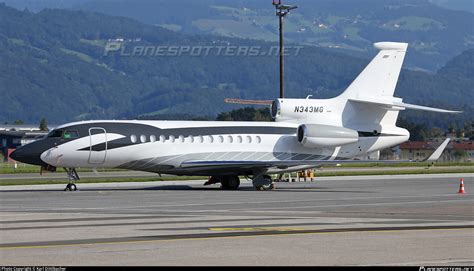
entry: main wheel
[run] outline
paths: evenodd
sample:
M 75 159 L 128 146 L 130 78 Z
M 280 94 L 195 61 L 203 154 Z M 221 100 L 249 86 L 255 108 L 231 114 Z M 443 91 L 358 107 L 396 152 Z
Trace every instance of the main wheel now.
M 260 181 L 256 184 L 254 184 L 256 189 L 260 191 L 271 190 L 275 189 L 275 185 L 273 183 L 272 178 L 268 175 L 263 175 L 263 180 Z
M 255 187 L 256 189 L 256 190 L 260 191 L 273 190 L 275 188 L 274 185 L 274 184 L 268 184 L 263 185 L 259 185 Z
M 222 182 L 221 181 L 222 187 L 222 189 L 233 190 L 237 190 L 240 185 L 240 181 L 238 176 L 224 176 Z

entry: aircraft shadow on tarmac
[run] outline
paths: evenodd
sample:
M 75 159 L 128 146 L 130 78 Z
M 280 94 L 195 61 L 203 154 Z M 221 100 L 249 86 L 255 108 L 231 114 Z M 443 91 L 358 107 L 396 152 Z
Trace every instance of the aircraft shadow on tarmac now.
M 232 192 L 236 192 L 249 191 L 258 193 L 273 192 L 271 193 L 280 192 L 294 192 L 317 193 L 377 193 L 373 191 L 353 190 L 335 190 L 331 187 L 325 187 L 317 186 L 307 187 L 309 186 L 291 187 L 288 186 L 284 187 L 276 187 L 276 189 L 269 191 L 258 191 L 252 186 L 242 186 L 236 190 L 225 190 L 221 189 L 219 185 L 212 186 L 200 187 L 185 185 L 165 185 L 161 186 L 148 187 L 136 188 L 113 188 L 109 190 L 121 190 L 138 191 L 143 190 L 150 191 L 154 190 L 158 191 L 165 190 L 186 190 L 199 192 L 200 191 L 213 191 Z

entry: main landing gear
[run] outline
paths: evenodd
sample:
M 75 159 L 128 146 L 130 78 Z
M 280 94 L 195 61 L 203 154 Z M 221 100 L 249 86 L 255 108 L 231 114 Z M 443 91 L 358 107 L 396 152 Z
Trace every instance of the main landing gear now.
M 221 183 L 221 188 L 224 190 L 234 190 L 238 189 L 240 185 L 240 181 L 238 175 L 229 175 L 225 176 L 211 176 L 207 182 L 203 185 L 209 185 L 219 183 Z M 271 190 L 275 189 L 272 178 L 268 175 L 262 174 L 258 174 L 251 178 L 255 189 L 261 191 Z
M 235 190 L 239 188 L 240 184 L 240 180 L 238 176 L 236 175 L 229 175 L 227 176 L 211 176 L 207 182 L 203 185 L 209 185 L 219 183 L 221 183 L 221 188 L 225 190 Z
M 75 182 L 80 180 L 79 176 L 76 171 L 75 168 L 64 168 L 67 174 L 69 179 L 69 183 L 67 185 L 65 189 L 65 191 L 76 191 L 78 190 L 76 185 Z
M 235 190 L 239 188 L 240 184 L 240 180 L 238 176 L 234 175 L 232 176 L 224 176 L 222 182 L 221 181 L 222 189 L 231 190 Z
M 261 191 L 272 190 L 275 188 L 273 182 L 273 181 L 269 175 L 262 174 L 260 175 L 255 175 L 252 180 L 253 181 L 253 185 L 255 189 Z

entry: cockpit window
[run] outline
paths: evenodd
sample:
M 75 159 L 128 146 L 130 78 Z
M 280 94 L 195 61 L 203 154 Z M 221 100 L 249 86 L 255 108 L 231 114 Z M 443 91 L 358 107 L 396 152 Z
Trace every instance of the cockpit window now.
M 50 138 L 55 138 L 62 137 L 63 131 L 64 130 L 52 130 L 48 135 L 47 137 Z
M 64 133 L 63 138 L 66 139 L 70 139 L 79 138 L 79 134 L 78 131 L 74 130 L 66 130 Z

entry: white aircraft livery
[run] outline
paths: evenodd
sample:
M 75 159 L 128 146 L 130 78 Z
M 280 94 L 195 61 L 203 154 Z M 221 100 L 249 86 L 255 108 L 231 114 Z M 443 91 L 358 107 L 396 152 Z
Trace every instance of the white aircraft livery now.
M 249 176 L 255 188 L 260 190 L 273 189 L 271 174 L 280 174 L 335 163 L 351 163 L 351 159 L 403 143 L 409 139 L 409 132 L 395 125 L 400 110 L 410 109 L 449 113 L 459 112 L 403 103 L 401 99 L 393 96 L 407 48 L 408 43 L 380 42 L 373 45 L 380 51 L 362 72 L 341 95 L 330 99 L 278 99 L 273 102 L 271 110 L 275 122 L 166 121 L 111 121 L 86 121 L 70 123 L 57 127 L 42 139 L 19 148 L 10 156 L 13 160 L 38 165 L 47 170 L 54 170 L 58 167 L 66 168 L 70 181 L 65 190 L 76 190 L 75 181 L 80 180 L 74 168 L 116 168 L 178 175 L 211 176 L 206 184 L 219 183 L 226 189 L 237 189 L 240 184 L 239 176 Z M 436 160 L 447 144 L 447 139 L 428 160 Z

